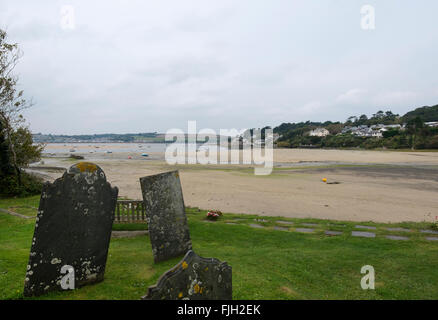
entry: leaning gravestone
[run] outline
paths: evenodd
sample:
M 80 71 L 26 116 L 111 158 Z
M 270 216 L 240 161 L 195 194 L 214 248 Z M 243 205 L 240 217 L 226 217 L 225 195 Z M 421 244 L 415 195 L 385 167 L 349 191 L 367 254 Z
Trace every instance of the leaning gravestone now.
M 177 300 L 181 299 L 188 300 L 232 300 L 232 268 L 226 263 L 213 258 L 202 258 L 190 249 L 180 263 L 162 275 L 158 281 L 157 285 L 149 287 L 148 294 L 141 299 L 146 300 Z
M 181 185 L 178 170 L 140 178 L 142 192 L 145 209 L 148 221 L 148 228 L 155 262 L 159 262 L 183 255 L 191 248 L 191 243 L 185 210 Z
M 43 187 L 34 233 L 26 276 L 24 290 L 24 296 L 35 296 L 43 294 L 49 291 L 63 290 L 63 281 L 69 272 L 74 271 L 74 287 L 77 288 L 87 284 L 103 281 L 118 191 L 117 187 L 112 188 L 102 169 L 93 163 L 82 162 L 72 166 L 63 176 L 52 183 L 46 183 Z M 69 288 L 73 288 L 69 280 Z

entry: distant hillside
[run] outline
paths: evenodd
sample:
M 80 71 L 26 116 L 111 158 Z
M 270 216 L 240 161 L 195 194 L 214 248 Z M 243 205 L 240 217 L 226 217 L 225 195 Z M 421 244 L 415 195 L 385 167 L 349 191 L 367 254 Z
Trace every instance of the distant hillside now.
M 50 134 L 46 135 L 41 133 L 33 134 L 33 141 L 37 143 L 91 143 L 95 142 L 100 143 L 123 142 L 139 143 L 142 142 L 163 142 L 164 138 L 155 132 L 153 133 L 119 134 L 105 134 L 83 135 L 54 135 Z
M 283 123 L 273 129 L 274 133 L 278 133 L 280 135 L 286 135 L 292 132 L 301 132 L 312 130 L 318 127 L 323 127 L 327 128 L 330 132 L 335 134 L 340 132 L 343 126 L 341 122 L 335 122 L 327 121 L 323 123 L 321 122 L 314 122 L 306 121 L 308 122 L 292 123 Z
M 301 147 L 324 148 L 363 148 L 372 149 L 376 148 L 399 149 L 438 149 L 438 126 L 424 123 L 438 121 L 438 104 L 431 107 L 427 106 L 416 109 L 407 113 L 401 117 L 397 114 L 393 113 L 389 110 L 385 112 L 380 110 L 375 113 L 370 117 L 364 114 L 357 116 L 350 116 L 344 123 L 340 122 L 316 122 L 284 123 L 274 128 L 274 132 L 280 135 L 277 141 L 277 147 L 286 147 L 297 148 Z M 323 128 L 327 130 L 320 129 L 316 135 L 314 130 L 318 128 Z
M 406 113 L 402 118 L 403 122 L 407 122 L 412 119 L 416 118 L 417 116 L 421 118 L 424 122 L 429 122 L 438 121 L 438 105 L 434 105 L 436 106 L 426 106 L 418 108 L 412 111 Z

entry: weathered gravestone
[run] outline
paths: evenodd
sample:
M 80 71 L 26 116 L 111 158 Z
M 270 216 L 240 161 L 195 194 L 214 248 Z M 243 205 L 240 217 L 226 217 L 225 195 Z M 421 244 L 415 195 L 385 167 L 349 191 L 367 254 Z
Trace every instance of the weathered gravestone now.
M 74 271 L 74 287 L 77 288 L 87 284 L 103 281 L 118 191 L 117 187 L 112 188 L 101 168 L 92 163 L 82 162 L 72 166 L 63 176 L 52 183 L 46 183 L 43 187 L 34 233 L 26 276 L 24 290 L 24 296 L 40 295 L 49 291 L 65 289 L 64 277 L 73 275 L 66 270 Z
M 194 251 L 190 250 L 181 261 L 173 268 L 162 275 L 158 281 L 157 285 L 149 287 L 148 294 L 141 298 L 145 300 L 176 300 L 180 299 L 191 300 L 232 300 L 232 268 L 226 263 L 213 258 L 203 258 L 197 255 Z
M 149 233 L 155 262 L 163 261 L 175 257 L 183 255 L 192 248 L 185 210 L 183 197 L 178 170 L 144 177 L 140 179 L 143 198 L 148 224 Z

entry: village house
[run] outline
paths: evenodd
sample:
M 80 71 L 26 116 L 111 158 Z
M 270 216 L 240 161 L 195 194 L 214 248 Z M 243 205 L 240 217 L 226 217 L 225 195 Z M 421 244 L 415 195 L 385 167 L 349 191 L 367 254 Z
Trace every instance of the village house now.
M 330 133 L 327 129 L 323 128 L 317 128 L 313 130 L 312 129 L 309 133 L 309 136 L 315 136 L 324 137 L 330 134 Z
M 396 124 L 387 125 L 381 124 L 377 124 L 375 125 L 371 125 L 369 128 L 367 125 L 353 126 L 354 127 L 347 126 L 342 129 L 341 134 L 347 133 L 351 133 L 351 134 L 363 137 L 373 137 L 382 138 L 383 136 L 383 132 L 387 131 L 391 129 L 395 129 L 404 130 L 405 126 L 404 125 Z

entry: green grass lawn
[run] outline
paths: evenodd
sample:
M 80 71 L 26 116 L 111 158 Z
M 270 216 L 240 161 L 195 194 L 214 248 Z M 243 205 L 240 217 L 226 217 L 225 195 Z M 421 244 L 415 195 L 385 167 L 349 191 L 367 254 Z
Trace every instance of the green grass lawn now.
M 188 207 L 187 214 L 194 251 L 204 257 L 214 257 L 229 263 L 233 269 L 233 299 L 438 299 L 438 242 L 424 240 L 426 235 L 415 231 L 431 227 L 426 223 L 404 223 L 391 225 L 385 224 L 361 223 L 377 227 L 376 238 L 357 238 L 350 235 L 357 223 L 311 219 L 293 219 L 233 214 L 225 214 L 216 222 L 205 221 L 205 211 Z M 138 299 L 147 292 L 147 288 L 155 283 L 161 274 L 179 262 L 180 258 L 154 264 L 149 238 L 145 235 L 132 238 L 120 238 L 111 240 L 104 282 L 74 290 L 48 294 L 37 299 Z M 13 216 L 0 212 L 0 299 L 12 299 L 21 298 L 35 220 Z M 38 207 L 39 196 L 20 199 L 10 199 L 0 200 L 0 208 L 22 208 L 25 215 L 32 215 L 31 209 Z M 362 290 L 360 286 L 361 277 L 360 268 L 365 265 L 373 265 L 376 273 L 376 290 Z M 295 232 L 294 227 L 307 227 L 301 223 L 318 223 L 313 234 Z M 385 231 L 384 227 L 394 227 L 398 226 L 413 229 L 409 234 Z M 383 238 L 387 234 L 410 236 L 410 241 L 396 241 Z M 115 230 L 145 229 L 145 224 L 135 226 L 115 225 Z M 291 221 L 294 225 L 284 225 L 289 231 L 275 230 L 273 226 L 279 226 L 278 220 Z M 327 237 L 323 231 L 327 229 L 344 231 L 343 236 Z M 250 223 L 264 225 L 264 230 L 250 227 Z

